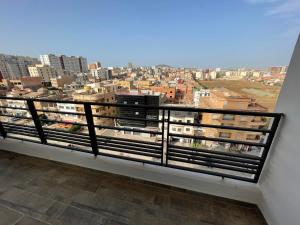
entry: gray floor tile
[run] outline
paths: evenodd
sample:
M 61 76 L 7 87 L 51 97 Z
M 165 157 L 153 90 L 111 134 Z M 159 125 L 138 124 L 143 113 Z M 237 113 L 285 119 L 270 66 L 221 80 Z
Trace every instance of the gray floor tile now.
M 27 216 L 23 218 L 14 225 L 50 225 L 49 223 L 45 223 L 39 220 L 29 217 L 27 217 Z
M 0 225 L 11 225 L 16 223 L 22 216 L 22 214 L 15 211 L 2 206 L 0 206 Z

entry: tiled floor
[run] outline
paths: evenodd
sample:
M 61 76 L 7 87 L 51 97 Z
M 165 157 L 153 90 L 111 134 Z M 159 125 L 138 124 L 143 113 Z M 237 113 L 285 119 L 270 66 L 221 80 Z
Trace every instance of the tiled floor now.
M 252 205 L 216 197 L 191 192 L 111 174 L 63 164 L 41 159 L 0 151 L 0 225 L 43 225 L 47 224 L 58 225 L 123 225 L 127 224 L 142 225 L 188 225 L 192 224 L 203 225 L 259 225 L 266 224 L 258 209 Z

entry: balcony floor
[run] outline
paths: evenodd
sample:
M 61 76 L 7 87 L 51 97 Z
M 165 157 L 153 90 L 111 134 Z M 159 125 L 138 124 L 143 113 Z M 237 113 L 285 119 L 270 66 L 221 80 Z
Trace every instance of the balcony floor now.
M 254 205 L 179 189 L 111 174 L 50 161 L 21 155 L 0 150 L 0 225 L 42 225 L 46 224 L 59 225 L 123 225 L 127 224 L 146 225 L 160 224 L 165 225 L 188 225 L 192 224 L 203 225 L 261 225 L 266 223 L 259 210 Z

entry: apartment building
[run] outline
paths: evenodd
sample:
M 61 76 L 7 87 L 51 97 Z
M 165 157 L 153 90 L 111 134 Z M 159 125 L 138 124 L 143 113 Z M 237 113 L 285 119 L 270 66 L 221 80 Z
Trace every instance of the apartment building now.
M 118 126 L 127 128 L 147 128 L 147 130 L 158 131 L 158 123 L 151 121 L 146 121 L 146 119 L 155 120 L 159 118 L 159 109 L 149 109 L 133 107 L 119 107 L 118 110 L 118 116 L 125 118 L 135 118 L 140 120 L 133 120 L 119 119 L 116 121 Z M 137 91 L 132 92 L 128 92 L 118 93 L 116 96 L 116 100 L 117 104 L 140 105 L 150 105 L 155 107 L 160 105 L 160 95 L 154 95 L 144 94 Z M 122 134 L 139 136 L 147 138 L 151 138 L 157 136 L 149 133 L 143 133 L 131 131 L 121 131 Z
M 113 80 L 113 84 L 117 85 L 118 87 L 127 89 L 129 91 L 132 89 L 133 85 L 133 81 L 131 80 Z
M 76 101 L 90 102 L 103 103 L 115 103 L 115 89 L 116 87 L 112 85 L 101 86 L 97 85 L 97 87 L 87 86 L 84 87 L 84 89 L 78 90 L 73 94 L 73 100 Z M 115 116 L 117 111 L 115 107 L 105 106 L 92 105 L 92 111 L 94 115 L 103 116 Z M 114 125 L 114 120 L 103 117 L 94 117 L 94 123 L 97 125 Z M 76 108 L 76 112 L 83 113 L 84 113 L 84 106 L 82 105 L 77 104 L 75 110 Z M 79 116 L 78 119 L 81 120 L 85 120 L 85 116 Z
M 175 103 L 176 101 L 176 89 L 175 87 L 161 86 L 154 86 L 150 87 L 150 90 L 155 93 L 158 94 L 164 94 L 165 96 L 165 102 L 168 103 Z
M 195 107 L 199 107 L 202 97 L 209 97 L 210 95 L 210 90 L 208 89 L 198 89 L 196 90 L 195 88 L 193 95 L 193 102 Z
M 52 83 L 50 82 L 51 78 L 54 78 L 59 76 L 59 75 L 55 69 L 48 65 L 40 64 L 35 64 L 37 65 L 28 66 L 29 73 L 31 77 L 41 77 L 43 81 L 44 85 L 48 86 L 49 85 Z
M 96 62 L 89 64 L 88 63 L 88 68 L 89 70 L 101 68 L 101 63 L 97 61 L 98 62 Z
M 27 66 L 40 63 L 38 59 L 25 56 L 18 56 L 10 55 L 0 54 L 0 70 L 1 78 L 8 79 L 18 79 L 21 77 L 29 76 L 29 72 Z
M 70 85 L 74 80 L 74 78 L 75 77 L 66 75 L 64 76 L 57 77 L 53 78 L 50 78 L 51 86 L 57 88 L 62 88 L 66 85 Z
M 46 55 L 41 55 L 40 57 L 42 64 L 51 66 L 59 71 L 64 70 L 76 73 L 83 73 L 88 72 L 87 59 L 83 57 L 80 56 L 80 57 L 71 56 L 71 57 L 65 55 L 57 56 L 53 54 L 48 54 Z
M 203 97 L 200 103 L 200 108 L 210 108 L 231 110 L 252 111 L 262 112 L 266 112 L 268 109 L 258 104 L 255 100 L 248 97 L 243 96 L 238 93 L 229 90 L 225 88 L 218 88 L 210 91 L 210 96 L 206 97 Z M 225 115 L 210 113 L 203 113 L 201 124 L 209 124 L 218 125 L 243 127 L 256 128 L 261 128 L 267 126 L 268 122 L 264 117 L 223 114 Z M 202 128 L 203 135 L 209 137 L 218 137 L 239 140 L 244 140 L 261 141 L 261 133 L 245 131 L 238 131 L 210 128 Z M 213 144 L 212 142 L 208 142 L 206 143 Z
M 43 81 L 41 77 L 22 77 L 18 79 L 14 79 L 8 80 L 10 79 L 4 79 L 2 80 L 2 84 L 8 88 L 8 89 L 13 88 L 18 88 L 21 90 L 29 88 L 34 91 L 42 87 L 43 86 L 42 81 Z
M 172 110 L 170 113 L 170 121 L 173 122 L 188 123 L 193 124 L 197 122 L 198 122 L 199 118 L 198 113 L 194 112 L 182 111 L 178 111 Z M 174 124 L 170 124 L 169 131 L 170 133 L 177 134 L 191 135 L 193 136 L 197 132 L 197 128 L 195 126 L 189 125 Z M 177 137 L 171 137 L 171 142 L 175 143 L 179 142 L 180 143 L 188 143 L 190 144 L 194 142 L 193 139 L 189 138 Z M 169 106 L 174 107 L 178 106 L 181 107 L 193 107 L 192 105 L 188 105 L 168 104 L 164 104 L 161 106 Z M 159 119 L 162 120 L 162 111 L 160 111 Z M 162 125 L 161 123 L 159 124 L 160 130 L 162 130 Z M 166 131 L 165 129 L 165 133 L 166 135 Z
M 58 71 L 63 69 L 61 64 L 60 57 L 53 54 L 48 54 L 46 55 L 40 55 L 40 59 L 42 64 L 45 65 L 52 66 L 50 67 L 57 69 L 55 70 L 59 70 Z
M 101 68 L 91 69 L 89 71 L 90 75 L 94 78 L 100 79 L 103 80 L 108 80 L 112 79 L 112 74 L 111 70 L 110 70 L 103 68 L 99 67 Z

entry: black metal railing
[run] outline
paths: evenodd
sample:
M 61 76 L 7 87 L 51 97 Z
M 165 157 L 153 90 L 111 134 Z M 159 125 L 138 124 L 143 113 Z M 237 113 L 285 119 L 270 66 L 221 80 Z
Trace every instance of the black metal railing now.
M 116 158 L 201 173 L 250 182 L 257 182 L 259 178 L 277 129 L 282 116 L 282 113 L 275 113 L 229 110 L 161 106 L 137 105 L 53 100 L 45 99 L 28 99 L 9 97 L 0 97 L 1 103 L 0 109 L 1 113 L 0 132 L 3 138 L 11 138 L 74 150 L 101 156 Z M 138 109 L 157 111 L 157 115 L 151 118 L 135 116 L 131 117 L 120 115 L 117 109 L 128 106 L 130 110 Z M 134 127 L 126 126 L 126 121 L 134 121 L 151 122 L 149 127 Z M 231 115 L 232 120 L 223 121 L 223 115 Z M 65 110 L 61 110 L 56 104 L 66 105 Z M 115 109 L 114 113 L 108 114 L 109 107 Z M 101 108 L 102 112 L 96 111 L 97 107 Z M 257 122 L 254 126 L 251 121 Z M 52 104 L 49 108 L 47 104 Z

